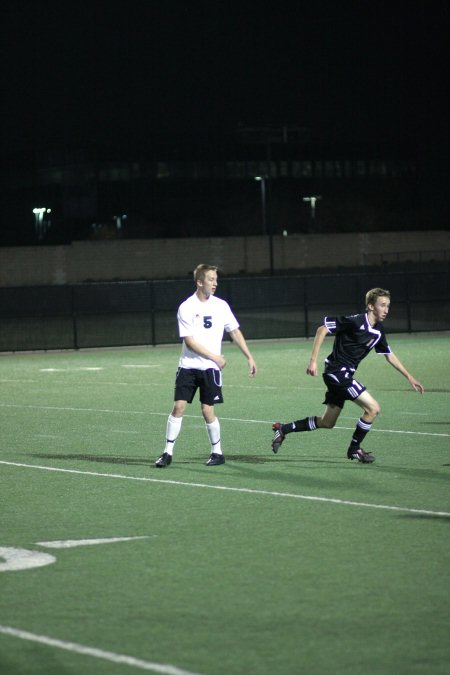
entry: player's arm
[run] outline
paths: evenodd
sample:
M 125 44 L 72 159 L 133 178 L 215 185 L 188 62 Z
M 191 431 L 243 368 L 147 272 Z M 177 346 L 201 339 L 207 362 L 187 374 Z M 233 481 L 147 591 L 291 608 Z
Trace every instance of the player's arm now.
M 316 376 L 318 371 L 317 370 L 317 360 L 319 353 L 320 349 L 325 338 L 329 333 L 328 329 L 323 325 L 322 325 L 317 328 L 315 336 L 310 360 L 307 368 L 306 373 L 312 376 Z
M 257 367 L 252 355 L 248 347 L 245 339 L 240 329 L 235 329 L 231 331 L 230 330 L 229 334 L 233 341 L 239 348 L 246 357 L 248 361 L 249 367 L 249 376 L 254 377 L 257 372 Z
M 391 353 L 385 355 L 386 360 L 398 371 L 407 379 L 413 388 L 417 391 L 422 394 L 424 393 L 424 389 L 423 385 L 414 378 L 407 370 L 396 355 L 391 352 Z
M 214 354 L 201 344 L 192 337 L 190 336 L 185 336 L 183 339 L 187 347 L 191 350 L 203 357 L 213 361 L 221 370 L 225 367 L 226 363 L 225 358 L 221 355 Z

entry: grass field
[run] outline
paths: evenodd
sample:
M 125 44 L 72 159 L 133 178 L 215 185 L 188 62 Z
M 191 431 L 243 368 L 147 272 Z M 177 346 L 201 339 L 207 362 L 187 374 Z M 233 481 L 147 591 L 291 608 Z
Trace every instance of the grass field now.
M 143 671 L 172 674 L 231 675 L 361 674 L 402 675 L 450 673 L 448 571 L 450 502 L 448 476 L 450 461 L 450 339 L 448 334 L 391 337 L 391 347 L 427 390 L 422 397 L 382 357 L 371 354 L 357 372 L 383 409 L 363 447 L 377 457 L 373 466 L 347 461 L 345 452 L 360 409 L 348 403 L 334 430 L 290 435 L 276 457 L 270 450 L 272 421 L 288 421 L 322 412 L 323 380 L 304 375 L 312 341 L 251 344 L 260 372 L 255 380 L 248 379 L 246 361 L 235 347 L 225 344 L 224 404 L 218 407 L 226 465 L 206 468 L 209 446 L 197 399 L 187 411 L 171 467 L 160 471 L 153 463 L 162 451 L 179 352 L 179 346 L 128 350 L 6 355 L 0 356 L 0 469 L 1 509 L 0 542 L 0 672 L 4 675 L 126 675 Z

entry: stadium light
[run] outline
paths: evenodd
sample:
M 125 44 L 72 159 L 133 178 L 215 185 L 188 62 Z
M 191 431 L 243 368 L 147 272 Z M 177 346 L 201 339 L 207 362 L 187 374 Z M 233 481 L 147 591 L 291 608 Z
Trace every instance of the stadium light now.
M 305 202 L 309 202 L 311 207 L 311 219 L 315 219 L 315 214 L 316 204 L 317 200 L 321 200 L 322 197 L 319 195 L 310 195 L 312 196 L 307 196 L 303 197 L 303 201 Z
M 267 175 L 263 175 L 259 176 L 255 176 L 253 179 L 261 183 L 261 193 L 262 215 L 262 219 L 263 235 L 265 236 L 269 233 L 268 241 L 269 239 L 269 260 L 270 274 L 272 275 L 274 272 L 274 261 L 273 238 L 272 225 L 268 229 L 267 222 L 267 207 L 266 184 L 268 177 Z
M 261 195 L 262 213 L 262 217 L 263 235 L 267 235 L 267 221 L 266 210 L 267 212 L 266 203 L 266 182 L 267 176 L 264 175 L 260 176 L 254 176 L 255 181 L 261 182 Z
M 50 215 L 51 213 L 51 209 L 46 207 L 33 207 L 33 213 L 35 217 L 35 230 L 38 240 L 42 240 L 47 232 L 51 225 Z

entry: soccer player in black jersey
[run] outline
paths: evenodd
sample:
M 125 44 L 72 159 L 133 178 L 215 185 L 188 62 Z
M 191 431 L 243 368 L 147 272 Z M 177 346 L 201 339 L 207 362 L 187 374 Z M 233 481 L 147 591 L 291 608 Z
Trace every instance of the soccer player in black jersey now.
M 325 399 L 326 408 L 323 416 L 313 416 L 285 424 L 274 422 L 273 427 L 272 451 L 277 453 L 287 434 L 292 432 L 313 431 L 319 429 L 330 429 L 334 427 L 347 399 L 354 402 L 364 410 L 357 424 L 347 451 L 347 458 L 364 463 L 372 463 L 375 459 L 372 454 L 363 450 L 361 444 L 380 411 L 380 406 L 364 386 L 353 377 L 359 364 L 373 348 L 377 354 L 383 354 L 387 361 L 406 378 L 415 391 L 423 393 L 424 388 L 408 371 L 389 347 L 382 324 L 389 312 L 390 300 L 390 291 L 379 288 L 374 288 L 366 293 L 366 312 L 349 316 L 325 317 L 324 324 L 317 328 L 310 361 L 306 373 L 312 376 L 317 376 L 317 359 L 321 345 L 327 335 L 335 336 L 332 353 L 325 359 L 325 367 L 323 378 L 327 388 Z

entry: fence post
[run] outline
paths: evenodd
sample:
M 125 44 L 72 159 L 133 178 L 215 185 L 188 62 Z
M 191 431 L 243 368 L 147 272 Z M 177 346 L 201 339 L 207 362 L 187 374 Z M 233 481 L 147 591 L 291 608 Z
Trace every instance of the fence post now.
M 73 345 L 76 350 L 79 348 L 78 342 L 77 325 L 77 317 L 75 305 L 75 289 L 73 285 L 71 287 L 71 311 L 73 331 Z
M 405 271 L 404 276 L 405 280 L 406 300 L 407 320 L 408 332 L 411 333 L 412 331 L 412 327 L 411 306 L 410 297 L 409 280 L 409 276 Z
M 308 278 L 304 276 L 304 311 L 305 333 L 305 337 L 308 338 L 310 337 L 309 330 L 309 326 L 308 303 L 308 293 L 307 289 L 308 283 Z
M 154 280 L 148 282 L 149 286 L 150 313 L 151 325 L 151 343 L 154 348 L 156 345 L 156 329 L 155 325 L 156 319 L 156 315 L 154 303 Z

